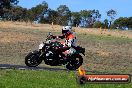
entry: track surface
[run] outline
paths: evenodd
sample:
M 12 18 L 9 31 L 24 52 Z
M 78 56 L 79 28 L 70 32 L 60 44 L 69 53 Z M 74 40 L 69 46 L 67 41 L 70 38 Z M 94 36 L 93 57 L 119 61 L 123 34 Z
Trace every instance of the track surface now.
M 31 67 L 19 65 L 15 65 L 5 64 L 0 64 L 0 69 L 14 69 L 27 70 L 65 70 L 66 72 L 67 69 L 60 68 L 56 68 L 42 67 Z

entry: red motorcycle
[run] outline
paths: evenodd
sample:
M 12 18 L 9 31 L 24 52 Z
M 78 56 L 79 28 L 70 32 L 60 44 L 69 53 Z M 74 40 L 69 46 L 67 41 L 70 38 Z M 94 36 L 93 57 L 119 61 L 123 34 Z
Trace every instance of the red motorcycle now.
M 85 52 L 85 48 L 83 48 L 79 46 L 75 47 L 74 45 L 73 48 L 77 51 L 74 54 L 70 55 L 65 55 L 59 52 L 58 53 L 58 49 L 59 49 L 64 46 L 61 43 L 52 37 L 54 36 L 50 33 L 49 33 L 45 42 L 44 42 L 39 45 L 39 49 L 29 53 L 25 58 L 25 64 L 30 67 L 34 67 L 38 66 L 44 59 L 45 64 L 52 66 L 57 66 L 66 65 L 66 68 L 70 70 L 75 70 L 77 69 L 82 65 L 83 61 L 82 55 L 86 55 L 84 54 Z

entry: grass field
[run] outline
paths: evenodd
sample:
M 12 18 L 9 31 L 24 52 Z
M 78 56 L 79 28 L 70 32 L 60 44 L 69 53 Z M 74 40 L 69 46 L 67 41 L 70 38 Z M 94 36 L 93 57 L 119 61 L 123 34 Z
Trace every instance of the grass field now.
M 125 31 L 113 30 L 101 31 L 97 29 L 73 28 L 77 30 L 76 31 L 78 41 L 77 44 L 82 46 L 86 48 L 86 56 L 84 57 L 84 61 L 83 66 L 84 66 L 86 70 L 100 71 L 101 72 L 115 73 L 132 74 L 132 31 Z M 25 65 L 24 61 L 24 57 L 28 54 L 27 53 L 33 50 L 37 49 L 39 44 L 44 41 L 47 34 L 50 30 L 54 35 L 57 35 L 61 33 L 61 26 L 55 25 L 52 30 L 52 26 L 47 24 L 38 24 L 32 25 L 23 23 L 15 22 L 0 22 L 0 64 L 10 64 L 21 65 Z M 79 87 L 76 85 L 75 78 L 71 78 L 67 79 L 70 75 L 71 74 L 75 74 L 72 72 L 68 73 L 63 71 L 64 72 L 58 72 L 60 71 L 55 72 L 47 71 L 20 71 L 16 70 L 6 71 L 0 70 L 0 75 L 1 73 L 0 79 L 5 80 L 3 81 L 0 80 L 0 84 L 4 87 L 6 85 L 10 86 L 6 88 L 13 88 L 12 85 L 15 88 L 18 88 L 18 83 L 19 84 L 21 88 L 45 88 L 51 85 L 48 83 L 43 84 L 43 80 L 45 82 L 41 77 L 42 75 L 42 78 L 47 76 L 48 74 L 50 78 L 52 74 L 53 75 L 56 75 L 56 78 L 52 80 L 54 81 L 52 84 L 56 83 L 55 87 L 58 88 L 63 88 L 62 84 L 65 88 L 67 85 L 71 87 L 72 88 Z M 132 85 L 131 84 L 127 85 L 116 85 L 118 84 L 112 85 L 106 85 L 108 84 L 104 85 L 98 84 L 100 85 L 91 84 L 87 84 L 89 85 L 83 86 L 83 87 L 100 88 L 104 86 L 109 88 L 127 88 Z M 59 75 L 57 77 L 57 74 L 61 74 L 65 78 L 58 79 Z M 17 85 L 17 86 L 13 85 L 13 82 L 19 82 L 15 84 Z M 46 66 L 43 62 L 40 66 Z M 40 87 L 37 82 L 37 80 L 41 84 Z M 69 84 L 68 85 L 70 79 L 73 81 Z M 23 81 L 27 79 L 27 84 Z M 64 68 L 60 66 L 56 68 Z M 37 77 L 38 75 L 40 79 L 35 78 Z M 61 85 L 60 86 L 58 82 L 60 82 Z M 24 77 L 26 76 L 30 78 L 28 78 Z M 63 82 L 63 79 L 65 83 L 61 83 Z M 34 86 L 38 85 L 39 87 Z M 48 77 L 47 79 L 50 81 Z M 46 87 L 42 87 L 42 86 L 46 86 Z M 24 76 L 19 76 L 22 75 Z M 10 81 L 13 80 L 15 81 Z M 21 85 L 24 84 L 26 85 Z
M 82 29 L 76 28 L 77 39 L 77 44 L 81 46 L 86 48 L 86 55 L 84 58 L 84 65 L 87 70 L 105 71 L 108 72 L 128 73 L 132 73 L 132 39 L 130 35 L 131 34 L 132 36 L 132 31 L 108 31 L 102 34 L 96 29 Z M 52 27 L 53 26 L 46 24 L 41 25 L 43 24 L 30 25 L 29 24 L 27 25 L 23 23 L 5 22 L 4 24 L 3 21 L 0 25 L 0 48 L 1 46 L 0 53 L 0 64 L 8 64 L 25 65 L 24 62 L 24 58 L 27 53 L 33 50 L 37 49 L 39 44 L 44 41 L 47 34 L 50 31 L 55 35 L 61 34 L 61 27 L 56 25 L 55 25 L 53 30 Z M 117 33 L 117 34 L 121 33 L 120 35 L 116 36 L 112 35 L 112 33 Z M 45 64 L 41 64 L 41 66 L 45 66 Z M 123 37 L 122 34 L 122 33 L 124 33 Z M 106 34 L 109 33 L 109 35 Z
M 91 84 L 87 83 L 83 85 L 81 85 L 77 84 L 76 79 L 76 77 L 75 72 L 69 71 L 65 72 L 67 71 L 47 71 L 49 70 L 41 71 L 24 70 L 0 70 L 0 88 L 130 88 L 132 87 L 132 83 L 128 84 Z

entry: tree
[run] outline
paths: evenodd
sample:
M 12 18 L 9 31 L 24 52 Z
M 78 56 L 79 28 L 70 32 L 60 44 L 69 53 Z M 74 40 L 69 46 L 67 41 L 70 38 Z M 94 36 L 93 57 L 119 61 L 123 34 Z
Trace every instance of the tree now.
M 58 14 L 58 18 L 57 16 L 58 22 L 57 23 L 61 25 L 67 25 L 69 21 L 71 16 L 71 12 L 67 6 L 65 5 L 60 5 L 57 9 Z
M 100 27 L 104 28 L 104 23 L 100 22 L 101 21 L 96 21 L 93 25 L 94 28 L 100 28 Z
M 92 20 L 92 13 L 91 15 L 92 11 L 90 10 L 81 10 L 80 12 L 81 16 L 81 20 L 82 26 L 86 27 L 89 26 Z
M 114 21 L 115 17 L 117 14 L 118 13 L 114 10 L 112 9 L 108 11 L 107 10 L 107 15 L 110 19 L 109 23 L 110 21 L 110 27 L 113 21 Z
M 128 17 L 121 17 L 119 18 L 114 21 L 114 25 L 119 28 L 122 29 L 124 27 L 132 28 L 132 17 L 126 18 Z
M 2 18 L 6 18 L 4 17 L 8 15 L 7 14 L 12 7 L 13 6 L 17 4 L 18 2 L 18 0 L 0 0 L 0 17 Z
M 8 10 L 7 10 L 6 14 L 5 12 L 3 16 L 5 20 L 16 21 L 26 21 L 27 17 L 27 9 L 25 8 L 23 8 L 19 6 L 12 6 L 12 8 Z
M 54 22 L 52 23 L 57 24 L 57 22 L 58 18 L 57 20 L 58 15 L 57 11 L 51 9 L 47 10 L 49 11 L 49 15 L 48 20 L 49 18 L 49 23 L 50 23 Z
M 109 25 L 108 20 L 109 19 L 105 19 L 104 22 L 105 29 L 106 28 L 108 28 L 108 23 Z
M 93 21 L 92 19 L 93 23 L 97 21 L 99 21 L 100 17 L 101 19 L 101 13 L 100 15 L 99 10 L 92 10 L 92 15 Z
M 27 17 L 26 19 L 27 15 L 27 9 L 25 8 L 23 8 L 19 6 L 13 6 L 11 10 L 9 10 L 8 18 L 7 16 L 6 18 L 7 20 L 18 21 L 26 21 Z
M 45 13 L 47 12 L 48 8 L 48 3 L 44 1 L 43 2 L 35 7 L 33 7 L 30 9 L 29 9 L 28 13 L 28 17 L 30 20 L 31 21 L 38 21 L 38 23 L 41 19 L 42 18 L 43 18 Z
M 129 20 L 128 25 L 128 27 L 132 29 L 132 17 L 129 17 L 128 20 Z
M 40 17 L 41 17 L 39 22 L 42 23 L 52 23 L 53 19 L 52 15 L 51 17 L 52 13 L 51 9 L 47 9 Z
M 80 24 L 81 20 L 81 16 L 79 12 L 72 12 L 71 15 L 71 21 L 72 25 L 76 27 L 77 26 Z
M 98 22 L 101 17 L 101 13 L 100 15 L 99 10 L 82 10 L 80 11 L 81 17 L 81 19 L 83 26 L 88 27 L 92 27 L 95 22 L 96 22 L 97 20 Z

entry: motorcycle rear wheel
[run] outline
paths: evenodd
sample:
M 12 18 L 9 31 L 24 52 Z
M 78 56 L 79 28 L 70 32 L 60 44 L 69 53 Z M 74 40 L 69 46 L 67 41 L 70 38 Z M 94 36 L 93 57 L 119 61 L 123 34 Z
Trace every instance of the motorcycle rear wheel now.
M 79 68 L 82 64 L 83 63 L 83 59 L 81 55 L 76 55 L 74 58 L 74 60 L 71 60 L 66 66 L 67 69 L 71 70 L 75 70 Z M 73 59 L 72 57 L 71 59 Z

